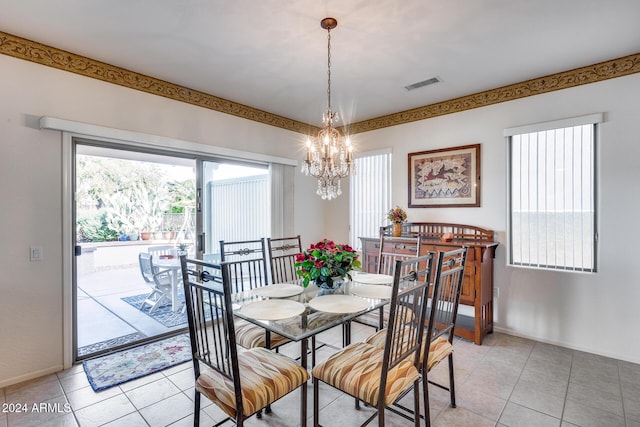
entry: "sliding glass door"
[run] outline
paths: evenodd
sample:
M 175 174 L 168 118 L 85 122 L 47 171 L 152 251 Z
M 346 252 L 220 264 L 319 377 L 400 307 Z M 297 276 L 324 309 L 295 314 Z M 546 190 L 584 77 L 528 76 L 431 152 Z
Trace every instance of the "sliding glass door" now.
M 75 361 L 186 331 L 186 313 L 181 309 L 184 300 L 179 269 L 178 252 L 214 261 L 220 261 L 219 240 L 231 241 L 250 240 L 271 236 L 271 168 L 267 165 L 244 163 L 157 150 L 143 151 L 137 147 L 81 140 L 74 140 L 74 202 L 73 207 L 74 241 L 74 339 Z M 149 255 L 155 267 L 170 271 L 172 276 L 171 289 L 151 295 L 158 287 L 151 275 L 145 273 L 143 258 Z
M 74 299 L 76 360 L 81 359 L 184 330 L 186 326 L 186 315 L 182 312 L 178 294 L 178 275 L 176 251 L 180 248 L 194 248 L 196 232 L 195 225 L 195 160 L 168 154 L 143 152 L 78 141 L 75 145 L 74 213 L 75 225 Z M 165 263 L 163 269 L 171 269 L 175 280 L 174 289 L 162 298 L 159 294 L 149 297 L 156 285 L 151 276 L 142 274 L 140 255 L 153 253 L 154 249 L 163 249 L 152 258 L 156 264 Z

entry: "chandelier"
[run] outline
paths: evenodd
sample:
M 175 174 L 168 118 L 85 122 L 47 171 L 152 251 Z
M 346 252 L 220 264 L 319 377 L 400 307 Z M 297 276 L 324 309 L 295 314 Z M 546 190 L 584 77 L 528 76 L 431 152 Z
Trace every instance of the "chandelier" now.
M 332 200 L 341 194 L 341 179 L 346 177 L 355 170 L 355 166 L 352 162 L 352 147 L 349 137 L 344 138 L 338 130 L 332 126 L 339 120 L 338 114 L 332 111 L 331 106 L 331 30 L 337 27 L 337 20 L 333 18 L 326 18 L 321 21 L 321 27 L 327 30 L 328 36 L 328 54 L 327 58 L 328 70 L 327 95 L 328 101 L 327 110 L 322 117 L 324 127 L 319 131 L 316 139 L 307 138 L 306 146 L 306 159 L 302 165 L 302 171 L 306 176 L 310 175 L 318 180 L 317 194 L 324 200 Z

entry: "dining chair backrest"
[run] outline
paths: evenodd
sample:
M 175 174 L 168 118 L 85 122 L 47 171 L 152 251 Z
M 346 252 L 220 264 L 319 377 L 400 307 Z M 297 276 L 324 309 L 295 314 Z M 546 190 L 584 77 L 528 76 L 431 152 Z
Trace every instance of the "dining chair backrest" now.
M 290 283 L 298 281 L 300 277 L 296 275 L 295 262 L 296 255 L 302 253 L 301 240 L 300 235 L 294 237 L 272 238 L 267 238 L 267 245 L 269 258 L 271 277 L 271 283 Z
M 393 275 L 394 270 L 397 261 L 404 261 L 419 257 L 421 245 L 421 237 L 394 237 L 382 235 L 380 238 L 380 248 L 379 252 L 377 274 Z M 409 267 L 403 266 L 405 270 Z
M 236 402 L 238 412 L 242 413 L 242 400 L 240 388 L 239 371 L 234 322 L 232 307 L 231 294 L 228 284 L 223 278 L 222 266 L 180 256 L 186 308 L 193 358 L 194 373 L 196 378 L 200 377 L 202 363 L 233 382 Z
M 264 239 L 262 239 L 239 241 L 232 241 L 228 242 L 223 240 L 220 241 L 220 256 L 221 262 L 228 261 L 232 261 L 250 259 L 264 259 L 266 263 L 266 253 Z
M 269 285 L 267 269 L 264 263 L 264 259 L 243 259 L 245 260 L 227 261 L 221 263 L 226 266 L 228 276 L 227 281 L 232 292 L 235 293 L 254 289 Z
M 156 261 L 160 256 L 171 256 L 169 255 L 175 256 L 176 254 L 175 247 L 168 245 L 159 245 L 157 246 L 149 246 L 147 249 L 148 253 L 155 257 Z
M 389 317 L 386 333 L 380 388 L 378 402 L 384 402 L 386 389 L 387 373 L 400 363 L 414 354 L 413 362 L 416 366 L 416 370 L 420 368 L 420 351 L 422 344 L 428 296 L 430 274 L 433 263 L 433 253 L 403 261 L 399 260 L 394 263 L 393 280 Z
M 468 248 L 464 247 L 462 248 L 445 252 L 439 252 L 435 274 L 430 312 L 428 316 L 428 327 L 426 337 L 426 342 L 432 342 L 442 336 L 451 343 L 453 339 L 463 280 Z M 429 359 L 425 357 L 425 362 Z
M 221 257 L 222 263 L 227 262 L 230 264 L 229 269 L 231 288 L 233 292 L 238 292 L 259 287 L 269 285 L 268 276 L 266 255 L 264 239 L 246 241 L 230 242 L 220 241 Z

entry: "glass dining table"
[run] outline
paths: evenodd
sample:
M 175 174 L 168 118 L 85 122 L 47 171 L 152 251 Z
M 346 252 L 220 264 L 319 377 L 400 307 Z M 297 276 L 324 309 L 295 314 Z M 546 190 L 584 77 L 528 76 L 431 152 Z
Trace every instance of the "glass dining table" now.
M 344 326 L 343 345 L 349 345 L 351 337 L 350 321 L 362 315 L 381 308 L 390 301 L 392 276 L 366 273 L 354 273 L 351 281 L 346 281 L 342 287 L 334 291 L 326 290 L 311 284 L 305 288 L 298 283 L 274 284 L 259 288 L 232 294 L 232 301 L 235 316 L 262 327 L 269 332 L 278 334 L 301 344 L 300 364 L 307 369 L 307 357 L 308 339 L 337 326 Z

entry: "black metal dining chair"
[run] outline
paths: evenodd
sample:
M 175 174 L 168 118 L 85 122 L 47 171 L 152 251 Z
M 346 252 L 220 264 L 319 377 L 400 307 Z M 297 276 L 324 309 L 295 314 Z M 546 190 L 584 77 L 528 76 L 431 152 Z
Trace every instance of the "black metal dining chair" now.
M 308 372 L 292 359 L 263 348 L 243 350 L 237 345 L 231 296 L 233 292 L 232 285 L 230 263 L 212 264 L 182 256 L 180 260 L 185 293 L 195 379 L 194 414 L 194 426 L 199 426 L 199 421 L 202 395 L 208 398 L 239 426 L 243 426 L 245 420 L 284 396 L 302 386 L 300 425 L 306 425 L 306 383 L 309 378 Z
M 396 262 L 417 258 L 420 254 L 420 250 L 422 242 L 420 236 L 416 237 L 394 237 L 381 235 L 380 240 L 380 247 L 378 256 L 376 273 L 388 275 L 393 275 Z M 358 317 L 355 321 L 362 324 L 373 327 L 377 330 L 383 329 L 388 321 L 389 313 L 389 305 L 380 308 L 379 312 L 371 312 Z
M 422 378 L 426 425 L 430 424 L 428 383 L 450 392 L 450 406 L 456 408 L 453 355 L 453 342 L 454 334 L 468 248 L 464 247 L 456 250 L 438 253 L 437 265 L 434 277 L 434 285 L 431 294 L 431 304 L 427 311 L 427 320 L 424 331 L 423 346 L 420 354 L 421 372 Z M 449 377 L 449 385 L 447 386 L 428 380 L 428 373 L 444 359 L 448 359 Z M 382 330 L 364 341 L 381 349 L 385 345 L 386 331 Z M 411 413 L 411 409 L 396 404 L 404 411 Z M 429 349 L 425 358 L 425 348 Z
M 422 364 L 423 393 L 427 425 L 430 425 L 428 384 L 432 384 L 450 392 L 450 406 L 456 408 L 453 354 L 453 342 L 459 304 L 468 248 L 464 247 L 459 249 L 446 252 L 439 252 L 438 257 L 432 301 L 429 315 L 424 348 L 428 348 L 425 343 L 429 343 L 427 355 L 421 354 Z M 448 360 L 449 374 L 449 387 L 428 380 L 428 373 L 445 358 Z
M 352 344 L 339 351 L 314 367 L 312 371 L 314 387 L 313 407 L 314 415 L 314 426 L 319 426 L 319 388 L 322 382 L 356 398 L 356 408 L 361 400 L 377 410 L 362 425 L 366 425 L 377 417 L 379 426 L 385 426 L 385 409 L 391 405 L 413 388 L 414 394 L 414 425 L 418 427 L 420 423 L 420 400 L 419 395 L 420 373 L 420 351 L 422 343 L 429 286 L 429 280 L 433 258 L 433 254 L 404 261 L 397 261 L 395 266 L 388 326 L 385 331 L 385 343 L 382 348 L 363 342 Z
M 251 290 L 269 285 L 266 270 L 262 268 L 264 257 L 259 258 L 250 258 L 224 262 L 229 273 L 227 280 L 232 293 L 236 293 Z M 277 349 L 282 345 L 291 341 L 289 339 L 277 334 L 271 332 L 257 325 L 242 319 L 235 319 L 236 338 L 239 345 L 246 348 L 264 347 L 270 349 Z
M 296 275 L 295 260 L 296 255 L 302 253 L 301 239 L 299 235 L 293 237 L 271 238 L 266 238 L 267 244 L 268 254 L 272 283 L 293 283 L 298 282 L 300 278 Z

